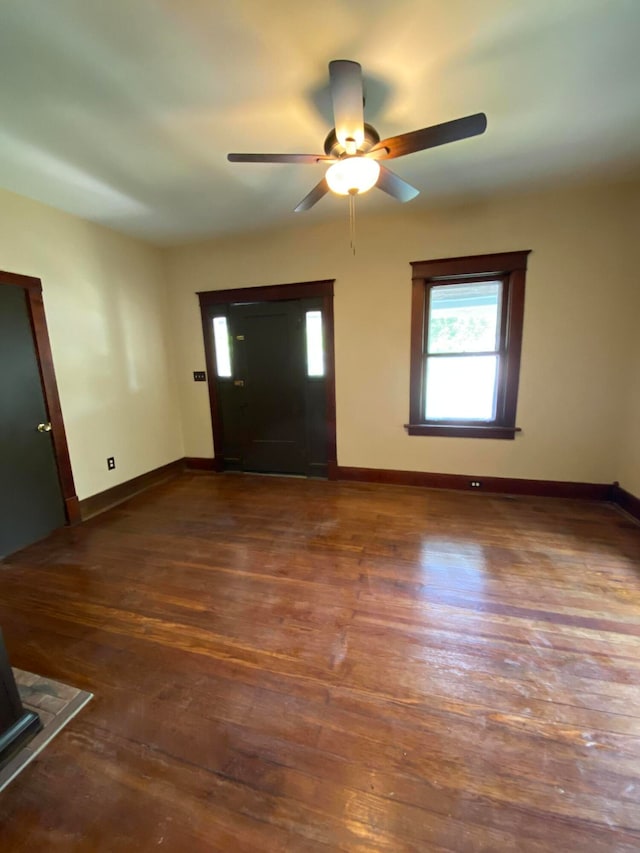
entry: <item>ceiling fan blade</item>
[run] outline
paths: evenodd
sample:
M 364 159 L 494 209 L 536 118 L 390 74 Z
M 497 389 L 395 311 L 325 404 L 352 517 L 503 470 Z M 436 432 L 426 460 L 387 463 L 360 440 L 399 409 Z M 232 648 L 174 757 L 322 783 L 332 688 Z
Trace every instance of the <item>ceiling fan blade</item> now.
M 473 115 L 385 139 L 372 148 L 368 155 L 377 159 L 391 159 L 433 147 L 482 134 L 487 128 L 487 119 L 485 113 L 478 113 Z
M 323 178 L 294 209 L 294 212 L 303 212 L 308 210 L 318 202 L 323 196 L 329 192 L 329 187 L 325 178 Z
M 283 163 L 306 164 L 314 164 L 319 162 L 332 160 L 335 158 L 322 154 L 261 154 L 228 153 L 227 157 L 228 161 L 232 162 L 253 163 Z
M 355 148 L 359 147 L 364 140 L 363 90 L 362 71 L 359 63 L 347 60 L 334 60 L 329 63 L 330 84 L 336 135 L 341 145 L 347 149 L 346 140 L 351 139 L 355 140 Z
M 396 199 L 401 202 L 407 202 L 413 199 L 419 194 L 419 190 L 414 187 L 391 171 L 382 165 L 380 167 L 380 174 L 376 186 Z

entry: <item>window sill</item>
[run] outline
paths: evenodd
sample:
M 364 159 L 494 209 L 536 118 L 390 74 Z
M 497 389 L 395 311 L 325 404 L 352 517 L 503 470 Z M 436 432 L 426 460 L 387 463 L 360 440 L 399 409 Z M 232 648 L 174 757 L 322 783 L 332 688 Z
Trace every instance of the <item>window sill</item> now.
M 433 424 L 406 424 L 405 428 L 410 436 L 421 436 L 419 435 L 455 437 L 501 439 L 513 440 L 516 433 L 522 430 L 517 427 L 507 427 L 492 425 L 483 426 L 477 425 Z

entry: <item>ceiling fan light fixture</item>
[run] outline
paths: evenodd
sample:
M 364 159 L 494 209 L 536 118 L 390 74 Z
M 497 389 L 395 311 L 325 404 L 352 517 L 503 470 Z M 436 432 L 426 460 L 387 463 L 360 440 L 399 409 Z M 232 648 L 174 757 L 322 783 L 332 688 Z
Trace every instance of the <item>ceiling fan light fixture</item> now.
M 379 177 L 380 171 L 379 163 L 375 160 L 359 156 L 345 158 L 331 165 L 326 172 L 326 180 L 332 192 L 343 196 L 348 195 L 361 194 L 371 189 L 376 183 Z
M 488 119 L 483 112 L 401 134 L 381 140 L 378 131 L 364 120 L 364 91 L 361 65 L 351 60 L 332 60 L 329 64 L 330 88 L 334 124 L 324 140 L 324 154 L 303 154 L 231 153 L 226 156 L 230 162 L 247 163 L 294 163 L 315 165 L 327 161 L 332 162 L 325 175 L 294 209 L 296 213 L 309 210 L 330 191 L 349 198 L 350 220 L 353 224 L 356 195 L 363 193 L 375 186 L 400 202 L 407 202 L 419 195 L 419 191 L 377 161 L 392 159 L 479 135 L 485 132 Z

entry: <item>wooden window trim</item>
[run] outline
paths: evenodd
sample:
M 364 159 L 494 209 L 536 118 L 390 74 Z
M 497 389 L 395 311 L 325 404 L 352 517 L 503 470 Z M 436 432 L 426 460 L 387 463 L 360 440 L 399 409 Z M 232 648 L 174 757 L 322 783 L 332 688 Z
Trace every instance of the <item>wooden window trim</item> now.
M 529 250 L 523 251 L 412 262 L 411 343 L 410 360 L 410 410 L 409 423 L 405 425 L 409 435 L 437 435 L 451 437 L 513 439 L 519 430 L 515 423 L 520 369 L 524 312 L 525 280 Z M 500 342 L 505 351 L 500 363 L 505 375 L 498 377 L 502 389 L 499 399 L 499 410 L 494 421 L 487 423 L 475 421 L 427 421 L 424 417 L 424 339 L 429 293 L 432 286 L 447 282 L 454 283 L 457 278 L 461 282 L 501 279 L 504 283 L 501 331 L 506 337 Z

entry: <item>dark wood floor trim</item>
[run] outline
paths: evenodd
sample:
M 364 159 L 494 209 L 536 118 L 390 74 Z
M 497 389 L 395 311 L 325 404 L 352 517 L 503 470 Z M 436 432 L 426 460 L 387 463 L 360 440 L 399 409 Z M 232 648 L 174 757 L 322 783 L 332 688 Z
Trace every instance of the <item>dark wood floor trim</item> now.
M 611 500 L 617 504 L 622 509 L 638 521 L 640 521 L 640 499 L 620 486 L 616 481 L 611 488 Z
M 328 473 L 328 480 L 364 482 L 490 493 L 605 501 L 615 503 L 640 522 L 640 499 L 624 489 L 617 483 L 605 484 L 513 478 L 487 477 L 479 475 L 465 475 L 341 466 L 330 463 Z M 186 457 L 160 467 L 79 502 L 79 514 L 83 521 L 100 513 L 157 484 L 186 470 L 220 472 L 224 470 L 223 461 L 220 457 Z M 472 481 L 480 483 L 479 487 L 471 486 Z
M 478 475 L 464 475 L 338 466 L 336 473 L 339 480 L 418 486 L 433 488 L 463 490 L 478 492 L 548 497 L 574 498 L 601 501 L 610 500 L 610 484 L 585 483 L 511 478 L 489 477 Z M 481 483 L 479 487 L 471 486 L 473 482 Z
M 212 458 L 194 457 L 186 457 L 184 461 L 187 469 L 192 470 L 199 470 L 220 472 L 220 471 L 224 470 L 223 459 L 219 457 Z
M 131 497 L 180 473 L 185 470 L 185 459 L 182 458 L 152 470 L 83 500 L 79 502 L 80 513 L 82 522 L 126 500 Z

